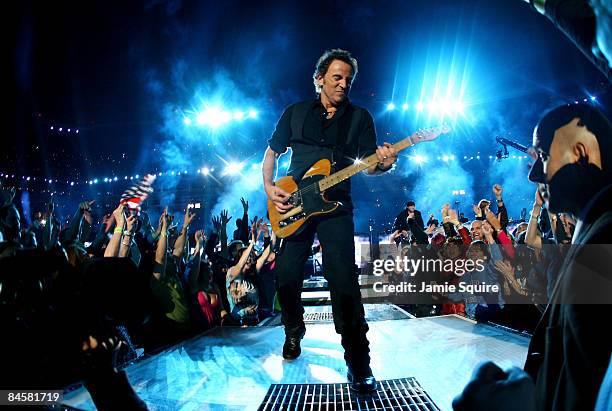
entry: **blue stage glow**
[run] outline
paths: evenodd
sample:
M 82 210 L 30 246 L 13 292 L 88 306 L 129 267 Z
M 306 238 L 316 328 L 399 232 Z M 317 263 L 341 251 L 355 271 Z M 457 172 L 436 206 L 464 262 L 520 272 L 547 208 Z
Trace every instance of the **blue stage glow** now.
M 192 124 L 192 120 L 188 117 L 184 117 L 183 121 L 185 125 L 190 125 Z
M 408 110 L 409 106 L 407 103 L 405 103 L 402 105 L 402 109 L 405 111 Z
M 391 102 L 387 104 L 387 110 L 391 111 L 395 109 L 396 108 L 395 104 Z

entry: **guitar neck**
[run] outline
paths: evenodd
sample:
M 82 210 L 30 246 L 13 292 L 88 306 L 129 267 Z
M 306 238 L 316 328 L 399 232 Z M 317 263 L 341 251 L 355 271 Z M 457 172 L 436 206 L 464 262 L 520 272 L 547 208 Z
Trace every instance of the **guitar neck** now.
M 320 191 L 326 190 L 348 179 L 354 175 L 362 171 L 375 165 L 379 162 L 375 153 L 365 158 L 355 162 L 354 164 L 328 176 L 318 182 Z M 392 145 L 395 149 L 398 152 L 414 145 L 410 137 L 408 137 Z

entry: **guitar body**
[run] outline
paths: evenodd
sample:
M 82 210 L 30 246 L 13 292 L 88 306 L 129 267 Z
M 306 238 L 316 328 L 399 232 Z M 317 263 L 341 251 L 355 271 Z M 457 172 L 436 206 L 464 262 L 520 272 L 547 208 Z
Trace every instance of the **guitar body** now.
M 283 214 L 279 212 L 272 201 L 268 199 L 268 216 L 273 230 L 278 238 L 287 238 L 300 232 L 303 228 L 308 219 L 317 215 L 328 214 L 336 210 L 341 204 L 340 202 L 328 201 L 324 196 L 324 192 L 320 191 L 318 184 L 320 180 L 330 175 L 331 169 L 330 161 L 326 159 L 322 159 L 313 165 L 305 174 L 301 181 L 296 183 L 292 176 L 284 177 L 275 182 L 276 186 L 291 194 L 290 203 L 295 206 Z

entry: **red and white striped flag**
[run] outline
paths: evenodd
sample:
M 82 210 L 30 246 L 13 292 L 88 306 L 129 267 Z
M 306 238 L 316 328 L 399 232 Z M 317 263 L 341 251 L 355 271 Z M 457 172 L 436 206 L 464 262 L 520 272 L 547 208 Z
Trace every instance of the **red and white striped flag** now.
M 141 205 L 154 190 L 152 186 L 153 182 L 155 181 L 156 175 L 147 174 L 141 181 L 125 190 L 121 197 L 120 204 L 128 205 L 131 210 L 135 210 L 139 213 L 141 209 Z

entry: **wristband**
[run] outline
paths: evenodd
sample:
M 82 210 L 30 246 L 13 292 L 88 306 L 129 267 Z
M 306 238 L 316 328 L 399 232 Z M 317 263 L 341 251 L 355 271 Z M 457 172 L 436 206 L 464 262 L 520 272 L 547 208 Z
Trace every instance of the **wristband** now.
M 122 234 L 124 230 L 120 227 L 116 227 L 114 230 L 114 234 Z

